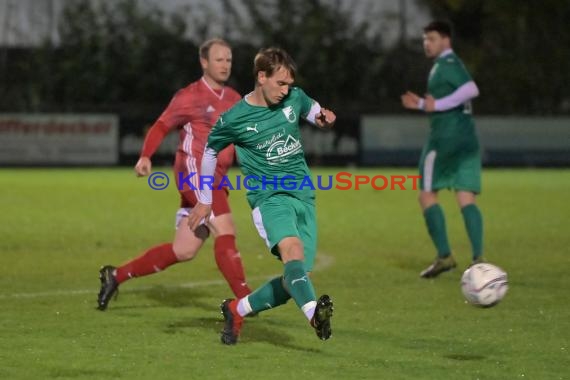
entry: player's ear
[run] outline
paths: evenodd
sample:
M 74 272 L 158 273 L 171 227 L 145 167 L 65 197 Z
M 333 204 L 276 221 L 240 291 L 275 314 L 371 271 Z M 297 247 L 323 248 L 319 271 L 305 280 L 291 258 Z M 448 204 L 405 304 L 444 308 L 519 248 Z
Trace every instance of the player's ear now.
M 208 66 L 208 60 L 206 58 L 200 57 L 200 61 L 201 67 L 203 70 L 206 70 Z
M 267 76 L 265 71 L 258 71 L 257 76 L 257 81 L 260 85 L 264 84 L 267 79 Z

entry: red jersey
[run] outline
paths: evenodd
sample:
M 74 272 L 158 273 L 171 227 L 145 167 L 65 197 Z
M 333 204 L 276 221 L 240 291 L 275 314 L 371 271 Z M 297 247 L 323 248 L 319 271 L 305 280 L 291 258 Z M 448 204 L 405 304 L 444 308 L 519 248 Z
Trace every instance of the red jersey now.
M 229 87 L 224 87 L 220 90 L 213 90 L 203 78 L 190 84 L 176 93 L 167 107 L 146 135 L 141 154 L 150 158 L 154 153 L 166 135 L 174 129 L 179 129 L 179 142 L 176 154 L 174 169 L 177 181 L 180 172 L 186 176 L 190 173 L 198 173 L 192 177 L 191 181 L 197 189 L 202 156 L 207 142 L 208 134 L 220 115 L 241 99 L 240 95 L 233 89 Z M 216 183 L 220 181 L 221 176 L 226 175 L 234 160 L 234 148 L 232 144 L 219 153 L 216 170 Z

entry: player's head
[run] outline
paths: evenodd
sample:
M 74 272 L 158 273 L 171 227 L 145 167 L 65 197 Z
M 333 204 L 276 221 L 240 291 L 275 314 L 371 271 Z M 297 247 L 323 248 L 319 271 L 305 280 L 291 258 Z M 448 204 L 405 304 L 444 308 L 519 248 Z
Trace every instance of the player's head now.
M 433 21 L 424 28 L 423 41 L 424 51 L 427 57 L 434 58 L 440 55 L 445 50 L 451 48 L 452 29 L 450 23 L 443 21 Z
M 282 49 L 273 47 L 260 50 L 255 57 L 254 62 L 254 69 L 253 71 L 256 82 L 256 89 L 260 90 L 266 102 L 269 106 L 281 102 L 289 92 L 290 86 L 294 83 L 297 68 L 295 63 L 286 51 Z
M 231 73 L 232 61 L 232 53 L 230 45 L 225 40 L 217 38 L 213 38 L 204 42 L 199 49 L 200 62 L 205 77 L 219 84 L 225 83 L 228 79 Z

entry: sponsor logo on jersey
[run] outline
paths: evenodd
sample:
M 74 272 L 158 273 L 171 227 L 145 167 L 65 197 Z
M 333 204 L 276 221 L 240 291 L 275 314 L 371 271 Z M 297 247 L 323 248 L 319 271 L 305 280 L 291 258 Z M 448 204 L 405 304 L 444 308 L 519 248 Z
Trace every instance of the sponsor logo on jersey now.
M 284 128 L 283 130 L 275 134 L 273 134 L 271 138 L 267 140 L 262 143 L 256 145 L 256 147 L 258 150 L 262 150 L 268 147 L 284 136 Z
M 277 141 L 270 146 L 267 151 L 266 155 L 267 161 L 271 164 L 276 164 L 288 161 L 287 157 L 294 155 L 300 152 L 302 147 L 301 142 L 290 135 L 289 134 L 285 141 L 281 140 Z
M 286 118 L 290 123 L 294 123 L 297 119 L 297 117 L 292 106 L 288 106 L 282 109 L 282 111 Z
M 211 105 L 209 105 L 206 110 L 207 113 L 210 113 L 215 111 L 215 108 Z
M 257 129 L 257 125 L 259 124 L 256 123 L 252 126 L 250 126 L 246 127 L 246 131 L 256 131 L 254 132 L 259 133 Z

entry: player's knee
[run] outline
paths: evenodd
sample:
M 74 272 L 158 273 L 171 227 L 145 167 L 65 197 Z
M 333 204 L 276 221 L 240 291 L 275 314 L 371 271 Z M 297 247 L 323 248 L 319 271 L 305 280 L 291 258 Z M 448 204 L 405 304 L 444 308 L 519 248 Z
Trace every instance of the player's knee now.
M 196 256 L 198 249 L 195 249 L 191 247 L 185 246 L 184 244 L 176 243 L 177 242 L 173 243 L 173 250 L 176 256 L 179 261 L 187 261 L 191 260 Z
M 294 260 L 298 260 L 303 261 L 304 259 L 304 251 L 303 244 L 300 239 L 292 237 L 286 238 L 281 241 L 279 245 L 280 252 L 283 262 L 286 262 Z
M 230 214 L 225 214 L 218 216 L 212 220 L 209 224 L 210 229 L 215 237 L 226 235 L 236 235 L 236 229 Z
M 476 204 L 475 199 L 459 199 L 458 202 L 458 204 L 460 208 L 464 208 L 470 205 L 475 204 Z
M 420 205 L 424 210 L 428 208 L 434 204 L 437 203 L 437 197 L 434 193 L 430 192 L 423 191 L 419 193 L 418 200 L 420 204 Z
M 461 191 L 462 192 L 457 192 L 456 197 L 459 207 L 462 208 L 467 206 L 476 202 L 476 198 L 475 194 L 471 192 Z
M 235 228 L 232 223 L 231 225 L 215 225 L 217 226 L 211 225 L 210 228 L 211 232 L 212 230 L 212 235 L 216 238 L 220 236 L 228 235 L 232 235 L 235 236 L 236 232 Z

